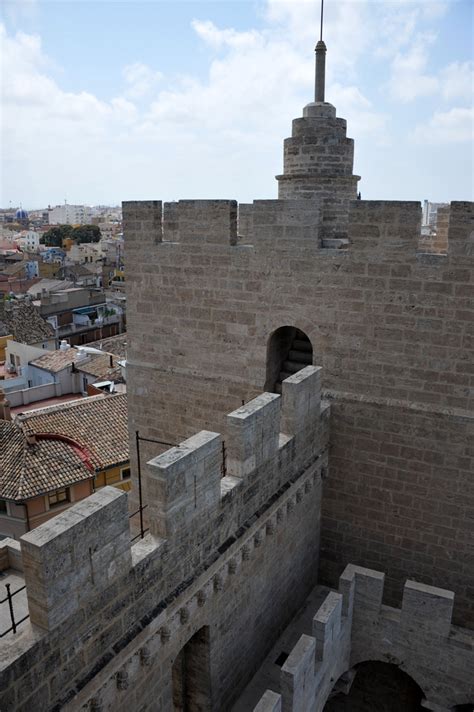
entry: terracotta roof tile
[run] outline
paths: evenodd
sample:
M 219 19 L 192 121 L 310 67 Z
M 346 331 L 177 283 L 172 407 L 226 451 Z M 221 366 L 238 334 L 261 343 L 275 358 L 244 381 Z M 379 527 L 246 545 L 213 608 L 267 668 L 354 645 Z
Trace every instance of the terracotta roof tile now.
M 6 327 L 15 340 L 21 343 L 32 344 L 47 340 L 54 338 L 54 328 L 42 317 L 38 311 L 28 300 L 13 299 L 6 302 L 0 299 L 0 320 Z
M 123 333 L 118 335 L 107 338 L 87 344 L 88 346 L 93 347 L 114 355 L 121 359 L 126 359 L 127 343 L 127 333 Z
M 22 429 L 14 422 L 0 420 L 0 498 L 20 501 L 41 495 L 91 478 L 94 473 L 84 462 L 77 449 L 64 441 L 51 439 L 44 440 L 39 438 L 36 444 L 30 446 Z
M 28 412 L 17 417 L 23 428 L 27 428 L 36 433 L 55 433 L 69 437 L 76 441 L 89 452 L 92 464 L 98 471 L 129 461 L 129 448 L 127 424 L 127 401 L 126 394 L 117 394 L 91 397 L 43 409 Z
M 59 372 L 73 363 L 78 353 L 76 349 L 71 348 L 65 351 L 60 350 L 48 351 L 40 357 L 30 362 L 31 365 L 53 373 Z

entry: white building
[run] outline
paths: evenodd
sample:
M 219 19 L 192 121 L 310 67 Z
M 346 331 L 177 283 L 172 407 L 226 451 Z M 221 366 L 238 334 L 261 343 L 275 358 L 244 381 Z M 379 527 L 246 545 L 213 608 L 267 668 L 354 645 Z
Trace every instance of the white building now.
M 76 205 L 64 204 L 49 209 L 48 213 L 49 225 L 68 224 L 73 225 L 86 224 L 90 224 L 91 215 L 91 211 L 90 207 L 82 205 Z
M 448 207 L 449 203 L 439 203 L 431 202 L 425 199 L 423 202 L 422 219 L 422 225 L 427 226 L 434 227 L 437 222 L 437 212 L 439 208 Z
M 32 231 L 26 231 L 22 233 L 18 241 L 18 243 L 22 249 L 28 252 L 38 252 L 40 243 L 40 234 L 35 232 L 31 230 Z
M 82 243 L 80 244 L 73 244 L 67 252 L 66 260 L 68 264 L 81 264 L 94 263 L 103 258 L 103 251 L 101 243 Z

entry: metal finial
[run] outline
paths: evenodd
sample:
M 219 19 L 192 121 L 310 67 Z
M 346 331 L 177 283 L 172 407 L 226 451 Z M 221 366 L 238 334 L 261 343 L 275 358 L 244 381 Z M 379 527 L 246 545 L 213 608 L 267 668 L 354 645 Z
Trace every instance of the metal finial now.
M 322 38 L 323 36 L 323 24 L 324 0 L 321 0 L 320 34 L 320 38 L 315 48 L 316 56 L 315 87 L 315 102 L 317 103 L 325 101 L 325 64 L 326 46 Z

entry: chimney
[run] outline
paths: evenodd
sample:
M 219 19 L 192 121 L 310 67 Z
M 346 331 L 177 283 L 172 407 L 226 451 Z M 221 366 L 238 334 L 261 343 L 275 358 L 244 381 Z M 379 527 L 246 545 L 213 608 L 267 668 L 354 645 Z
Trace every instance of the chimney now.
M 11 421 L 10 403 L 6 397 L 4 391 L 0 388 L 0 420 Z

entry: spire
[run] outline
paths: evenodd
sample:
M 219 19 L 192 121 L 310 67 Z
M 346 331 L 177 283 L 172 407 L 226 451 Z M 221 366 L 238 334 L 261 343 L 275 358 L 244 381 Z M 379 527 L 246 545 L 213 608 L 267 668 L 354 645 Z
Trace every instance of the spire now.
M 321 0 L 320 38 L 315 48 L 316 58 L 315 81 L 315 102 L 325 102 L 325 70 L 326 46 L 322 38 L 323 34 L 323 18 L 324 0 Z

